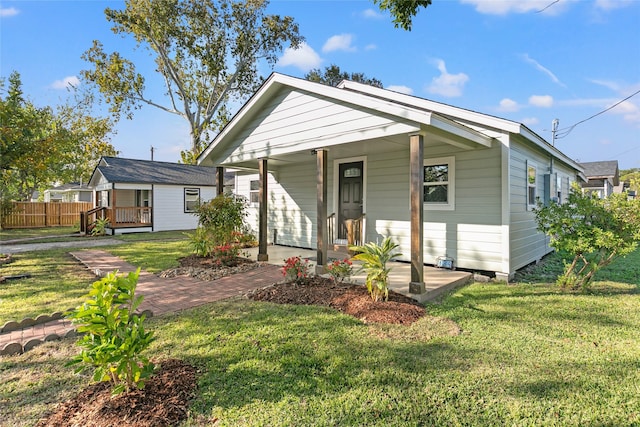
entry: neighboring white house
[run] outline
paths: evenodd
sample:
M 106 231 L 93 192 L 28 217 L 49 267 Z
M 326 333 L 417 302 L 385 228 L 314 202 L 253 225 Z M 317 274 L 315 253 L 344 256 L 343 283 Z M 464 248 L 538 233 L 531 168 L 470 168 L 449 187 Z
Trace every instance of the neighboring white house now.
M 44 200 L 46 202 L 93 202 L 93 190 L 87 184 L 73 183 L 67 183 L 69 184 L 64 184 L 45 190 L 43 194 Z
M 435 264 L 440 257 L 454 258 L 456 267 L 493 272 L 503 279 L 551 251 L 545 236 L 537 231 L 533 210 L 537 201 L 566 200 L 571 185 L 581 175 L 582 167 L 522 124 L 488 115 L 350 81 L 332 87 L 279 74 L 272 74 L 199 157 L 199 165 L 237 168 L 236 193 L 247 197 L 252 203 L 250 218 L 259 235 L 261 258 L 268 258 L 266 242 L 317 249 L 319 265 L 326 265 L 326 247 L 346 240 L 379 242 L 388 235 L 400 245 L 403 260 L 412 262 L 411 293 L 423 293 L 423 264 Z
M 196 228 L 199 219 L 193 213 L 199 201 L 206 201 L 216 197 L 216 169 L 200 166 L 154 161 L 127 159 L 115 157 L 103 157 L 92 174 L 89 185 L 95 192 L 96 207 L 103 207 L 110 222 L 109 232 L 116 234 L 141 231 L 187 230 Z
M 584 170 L 587 181 L 582 184 L 583 191 L 594 193 L 600 198 L 606 198 L 615 192 L 620 193 L 624 190 L 619 180 L 619 169 L 617 160 L 612 161 L 584 162 L 580 163 Z

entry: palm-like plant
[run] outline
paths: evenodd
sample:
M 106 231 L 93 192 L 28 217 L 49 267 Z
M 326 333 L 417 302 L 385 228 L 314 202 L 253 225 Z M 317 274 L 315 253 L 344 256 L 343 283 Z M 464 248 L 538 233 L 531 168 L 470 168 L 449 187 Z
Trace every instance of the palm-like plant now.
M 382 298 L 386 301 L 388 298 L 388 276 L 391 269 L 386 266 L 387 262 L 402 255 L 394 250 L 400 246 L 392 242 L 391 237 L 386 237 L 381 244 L 370 242 L 360 246 L 351 246 L 350 250 L 357 253 L 352 259 L 362 261 L 362 270 L 367 271 L 366 285 L 371 296 L 374 301 L 378 301 Z

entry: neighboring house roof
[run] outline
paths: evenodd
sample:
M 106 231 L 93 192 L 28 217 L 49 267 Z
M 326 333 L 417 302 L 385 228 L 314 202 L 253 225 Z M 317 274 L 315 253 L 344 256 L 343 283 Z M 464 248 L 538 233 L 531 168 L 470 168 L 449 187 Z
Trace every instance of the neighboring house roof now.
M 48 189 L 44 192 L 57 192 L 78 191 L 92 191 L 92 189 L 88 187 L 88 184 L 82 184 L 76 182 L 72 183 L 63 184 Z
M 108 182 L 115 183 L 167 184 L 176 185 L 215 186 L 215 168 L 193 165 L 164 162 L 113 157 L 103 157 L 94 171 L 89 184 L 95 185 L 93 181 L 96 173 L 100 173 Z
M 585 162 L 581 163 L 584 169 L 584 174 L 590 181 L 595 180 L 612 179 L 614 187 L 615 186 L 619 185 L 619 172 L 618 163 L 617 159 L 612 161 Z
M 358 106 L 384 115 L 393 117 L 402 122 L 410 121 L 421 126 L 429 126 L 480 145 L 490 146 L 493 137 L 478 129 L 478 126 L 518 134 L 548 153 L 581 172 L 583 167 L 522 124 L 508 120 L 388 90 L 350 81 L 344 81 L 336 87 L 330 86 L 280 74 L 273 73 L 201 154 L 198 159 L 199 163 L 214 163 L 228 153 L 227 143 L 240 135 L 244 124 L 248 123 L 254 115 L 263 113 L 262 109 L 269 108 L 269 98 L 276 95 L 282 88 L 290 88 L 309 93 L 334 102 Z M 318 141 L 318 146 L 323 146 L 326 141 Z

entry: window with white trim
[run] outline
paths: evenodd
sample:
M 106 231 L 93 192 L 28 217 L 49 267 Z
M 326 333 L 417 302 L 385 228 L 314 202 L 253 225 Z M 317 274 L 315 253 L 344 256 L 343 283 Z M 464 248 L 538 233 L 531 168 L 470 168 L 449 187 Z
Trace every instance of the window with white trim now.
M 194 213 L 199 205 L 200 199 L 200 188 L 184 188 L 184 213 Z
M 455 157 L 447 157 L 443 158 L 424 159 L 423 186 L 423 200 L 425 209 L 440 210 L 453 210 L 455 207 L 455 190 L 454 186 L 455 180 Z
M 259 202 L 259 192 L 260 184 L 259 180 L 251 180 L 250 183 L 250 197 L 249 199 L 250 203 L 254 204 L 258 204 Z
M 528 208 L 535 208 L 537 200 L 537 172 L 536 167 L 531 164 L 527 161 L 527 175 L 526 179 L 527 183 L 527 204 Z

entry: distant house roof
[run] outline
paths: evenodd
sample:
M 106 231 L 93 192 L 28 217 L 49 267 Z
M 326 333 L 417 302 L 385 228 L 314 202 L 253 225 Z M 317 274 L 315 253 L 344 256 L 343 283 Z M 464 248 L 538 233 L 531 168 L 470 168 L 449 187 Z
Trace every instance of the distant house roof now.
M 215 168 L 184 164 L 144 160 L 130 159 L 114 157 L 103 157 L 94 171 L 90 182 L 92 182 L 97 171 L 111 183 L 132 183 L 155 184 L 190 185 L 201 186 L 215 186 Z
M 72 183 L 62 184 L 58 186 L 53 187 L 46 190 L 44 191 L 49 191 L 49 192 L 53 191 L 57 192 L 70 191 L 91 191 L 93 190 L 88 187 L 88 184 L 82 184 L 75 182 Z
M 589 162 L 581 163 L 584 169 L 585 176 L 590 180 L 605 179 L 609 178 L 613 180 L 613 185 L 619 185 L 619 171 L 617 159 L 612 161 L 607 161 Z

